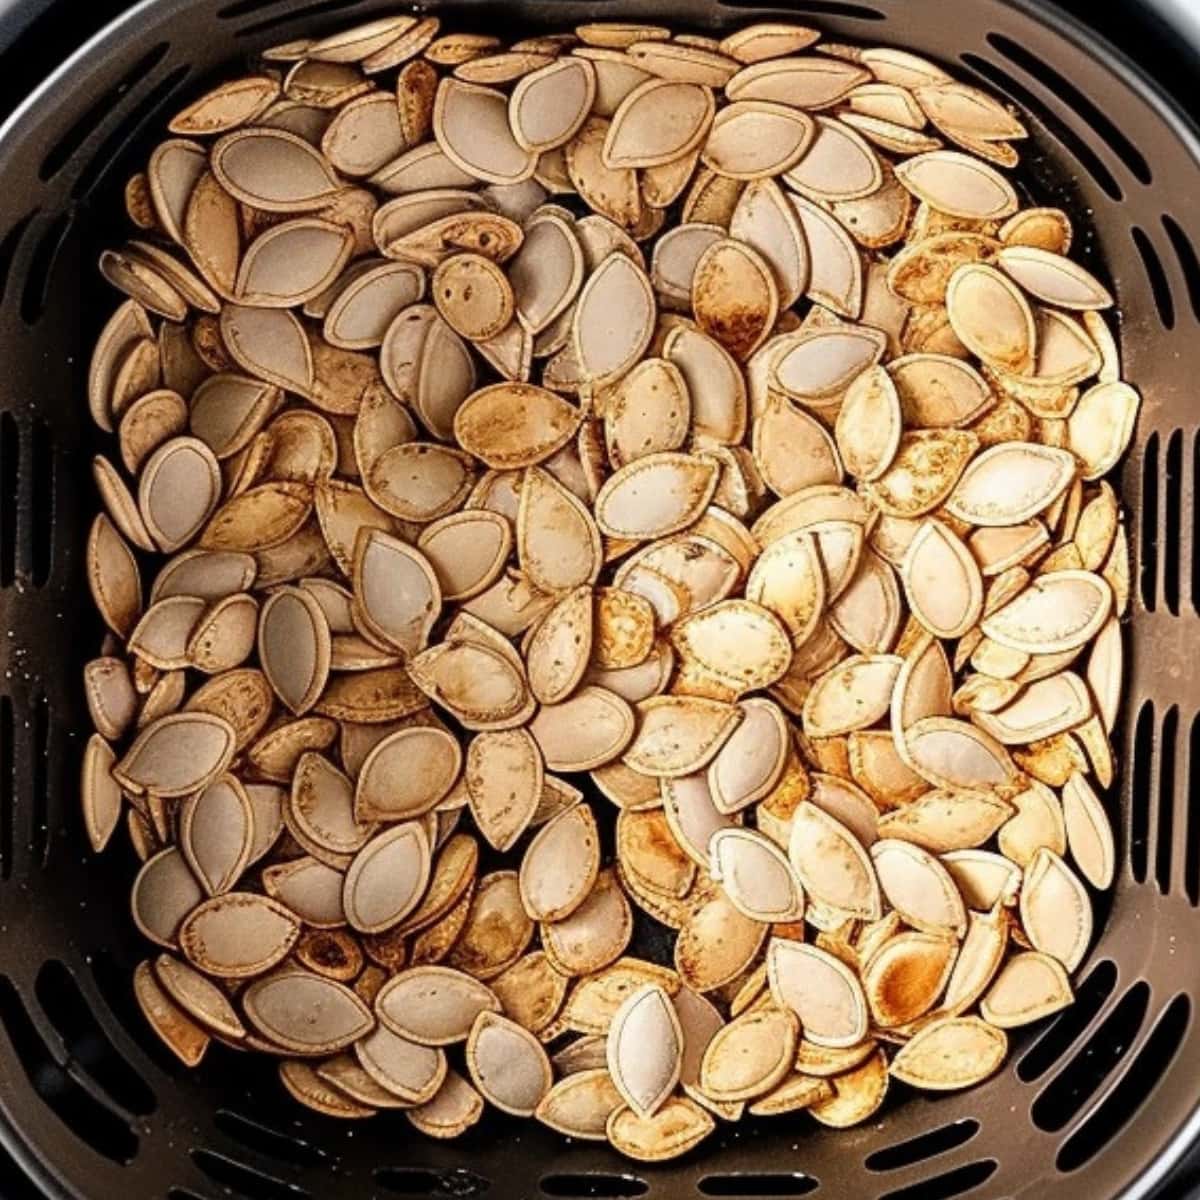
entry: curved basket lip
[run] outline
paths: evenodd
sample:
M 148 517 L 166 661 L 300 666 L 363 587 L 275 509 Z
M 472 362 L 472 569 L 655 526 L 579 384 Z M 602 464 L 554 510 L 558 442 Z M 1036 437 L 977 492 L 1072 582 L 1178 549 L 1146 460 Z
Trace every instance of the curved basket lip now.
M 1200 166 L 1200 129 L 1177 99 L 1120 47 L 1085 24 L 1079 17 L 1043 0 L 997 0 L 1031 22 L 1049 31 L 1106 65 L 1154 111 Z M 161 24 L 164 9 L 180 10 L 188 7 L 188 0 L 138 0 L 131 7 L 98 30 L 37 85 L 0 125 L 0 159 L 12 140 L 22 140 L 36 124 L 43 109 L 63 86 L 77 87 L 87 82 L 91 62 L 119 42 L 124 33 L 152 16 Z M 0 1145 L 48 1200 L 90 1200 L 69 1183 L 53 1161 L 48 1159 L 23 1134 L 9 1098 L 0 1094 Z M 1119 1200 L 1143 1200 L 1158 1187 L 1200 1137 L 1200 1092 L 1193 1109 L 1150 1159 L 1145 1171 L 1119 1193 Z M 439 0 L 433 0 L 425 8 L 437 9 Z M 750 21 L 753 9 L 746 9 L 743 18 Z M 32 19 L 38 12 L 29 12 L 24 19 Z

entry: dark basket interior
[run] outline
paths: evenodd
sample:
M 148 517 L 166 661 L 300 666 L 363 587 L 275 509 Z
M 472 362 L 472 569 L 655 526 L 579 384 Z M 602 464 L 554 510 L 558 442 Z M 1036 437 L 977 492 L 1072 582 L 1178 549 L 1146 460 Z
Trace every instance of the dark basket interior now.
M 54 75 L 0 134 L 0 702 L 0 1139 L 45 1192 L 56 1197 L 206 1200 L 229 1194 L 255 1200 L 388 1196 L 806 1196 L 930 1200 L 952 1197 L 1145 1196 L 1196 1135 L 1200 1043 L 1193 1012 L 1200 974 L 1194 943 L 1200 921 L 1200 691 L 1188 658 L 1200 626 L 1200 557 L 1195 556 L 1194 496 L 1200 453 L 1192 391 L 1200 374 L 1200 145 L 1168 101 L 1119 54 L 1030 0 L 811 2 L 771 10 L 748 0 L 490 0 L 428 8 L 505 35 L 603 17 L 650 17 L 711 32 L 772 14 L 816 22 L 833 37 L 905 45 L 1012 99 L 1033 118 L 1019 179 L 1038 197 L 1065 207 L 1075 219 L 1085 260 L 1104 264 L 1125 318 L 1119 335 L 1127 374 L 1145 396 L 1139 429 L 1120 482 L 1132 519 L 1135 582 L 1128 691 L 1120 734 L 1121 784 L 1109 798 L 1122 850 L 1111 909 L 1079 978 L 1077 1005 L 1022 1034 L 1003 1073 L 979 1089 L 938 1099 L 895 1095 L 870 1126 L 835 1135 L 803 1118 L 731 1125 L 682 1162 L 641 1169 L 601 1146 L 567 1143 L 542 1128 L 493 1115 L 463 1141 L 444 1145 L 422 1139 L 398 1116 L 349 1127 L 298 1110 L 280 1091 L 271 1064 L 217 1049 L 198 1073 L 184 1072 L 146 1030 L 130 993 L 131 968 L 146 954 L 123 909 L 134 860 L 126 848 L 97 859 L 86 851 L 77 811 L 77 769 L 86 725 L 78 672 L 100 640 L 81 573 L 81 541 L 95 503 L 88 465 L 95 443 L 83 400 L 88 347 L 115 301 L 94 273 L 96 250 L 123 230 L 119 191 L 182 98 L 266 45 L 396 8 L 389 0 L 145 0 Z M 0 92 L 28 69 L 18 62 Z M 69 22 L 75 0 L 56 10 Z

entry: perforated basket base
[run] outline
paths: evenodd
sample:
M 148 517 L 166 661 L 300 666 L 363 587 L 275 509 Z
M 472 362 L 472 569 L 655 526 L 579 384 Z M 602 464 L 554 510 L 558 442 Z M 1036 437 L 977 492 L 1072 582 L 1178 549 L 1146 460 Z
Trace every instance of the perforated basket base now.
M 798 4 L 785 10 L 706 0 L 499 0 L 437 8 L 449 18 L 506 35 L 602 17 L 646 17 L 713 32 L 772 13 L 816 22 L 834 37 L 908 46 L 1013 99 L 1033 118 L 1020 177 L 1036 196 L 1065 207 L 1076 221 L 1085 258 L 1107 265 L 1124 317 L 1120 340 L 1127 371 L 1146 399 L 1121 486 L 1133 517 L 1135 582 L 1129 690 L 1119 735 L 1123 784 L 1108 800 L 1120 833 L 1121 855 L 1114 897 L 1069 1011 L 1017 1037 L 1006 1069 L 983 1087 L 939 1099 L 894 1093 L 871 1125 L 843 1133 L 821 1130 L 805 1117 L 728 1126 L 690 1157 L 658 1168 L 636 1167 L 599 1145 L 569 1144 L 539 1127 L 494 1116 L 457 1144 L 423 1140 L 397 1115 L 350 1127 L 303 1113 L 282 1096 L 271 1063 L 217 1049 L 197 1074 L 181 1070 L 145 1029 L 130 995 L 130 970 L 145 953 L 120 902 L 135 868 L 128 850 L 87 854 L 77 813 L 76 776 L 86 722 L 77 680 L 100 638 L 82 575 L 81 543 L 95 502 L 88 480 L 92 441 L 83 400 L 88 348 L 115 300 L 94 279 L 96 248 L 121 233 L 119 190 L 181 98 L 271 43 L 396 8 L 389 1 L 145 0 L 60 69 L 0 132 L 0 884 L 0 1136 L 48 1195 L 93 1200 L 243 1196 L 258 1200 L 439 1194 L 517 1200 L 541 1196 L 805 1196 L 934 1200 L 950 1196 L 1095 1198 L 1146 1194 L 1196 1135 L 1200 1048 L 1192 1010 L 1200 978 L 1200 805 L 1189 806 L 1189 792 L 1200 794 L 1200 689 L 1196 677 L 1200 559 L 1194 555 L 1194 490 L 1200 459 L 1194 391 L 1200 378 L 1200 148 L 1166 101 L 1118 55 L 1024 0 L 881 0 Z

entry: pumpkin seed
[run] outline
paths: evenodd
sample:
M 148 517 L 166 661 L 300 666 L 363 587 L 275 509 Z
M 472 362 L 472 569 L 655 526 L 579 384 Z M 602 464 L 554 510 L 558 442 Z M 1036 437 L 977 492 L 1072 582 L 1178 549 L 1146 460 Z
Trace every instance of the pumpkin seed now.
M 522 900 L 531 919 L 547 922 L 562 921 L 583 903 L 596 881 L 600 863 L 599 839 L 594 817 L 589 805 L 580 803 L 570 807 L 543 827 L 528 848 L 522 861 L 519 877 Z
M 792 821 L 788 849 L 789 859 L 806 894 L 815 900 L 866 920 L 877 920 L 881 913 L 879 885 L 869 856 L 847 826 L 814 803 L 804 801 L 796 809 Z
M 773 327 L 778 311 L 779 299 L 772 268 L 753 248 L 733 239 L 720 239 L 709 246 L 698 258 L 692 280 L 692 307 L 700 328 L 718 341 L 738 360 L 743 361 L 761 344 Z
M 773 922 L 798 921 L 803 913 L 803 896 L 785 854 L 767 838 L 748 830 L 727 828 L 716 830 L 709 842 L 713 878 L 722 884 L 731 901 L 746 915 L 758 920 Z
M 1036 298 L 1057 307 L 1075 310 L 1103 309 L 1113 304 L 1113 297 L 1090 273 L 1061 254 L 1036 246 L 1017 245 L 1004 247 L 997 255 L 997 264 L 1024 289 Z
M 671 1096 L 651 1118 L 639 1118 L 630 1107 L 623 1106 L 610 1114 L 606 1129 L 608 1139 L 616 1150 L 637 1161 L 658 1162 L 685 1154 L 696 1146 L 715 1130 L 716 1122 L 703 1108 L 687 1097 Z
M 1007 1038 L 1003 1031 L 976 1017 L 953 1017 L 936 1021 L 920 1031 L 898 1051 L 889 1068 L 894 1077 L 912 1086 L 927 1090 L 957 1090 L 979 1083 L 998 1069 L 1007 1052 Z
M 746 916 L 737 909 L 721 890 L 696 905 L 688 914 L 676 940 L 674 956 L 675 966 L 683 982 L 695 992 L 704 993 L 723 987 L 741 975 L 752 963 L 758 954 L 767 935 L 767 926 Z
M 607 1123 L 610 1116 L 624 1105 L 624 1101 L 606 1067 L 576 1071 L 559 1080 L 541 1100 L 533 1115 L 544 1124 L 565 1135 L 591 1141 L 605 1141 Z
M 407 1104 L 418 1105 L 428 1102 L 437 1094 L 448 1073 L 448 1064 L 444 1053 L 440 1048 L 423 1046 L 396 1035 L 382 1025 L 377 1025 L 371 1033 L 354 1044 L 354 1053 L 363 1069 L 380 1086 Z
M 588 897 L 568 916 L 559 921 L 542 925 L 540 930 L 544 948 L 554 970 L 565 975 L 582 975 L 601 970 L 616 960 L 627 948 L 633 933 L 632 913 L 624 893 L 612 871 L 601 870 Z
M 1073 998 L 1070 982 L 1062 965 L 1054 957 L 1034 951 L 1027 951 L 1014 956 L 1005 963 L 980 1003 L 980 1012 L 989 1023 L 1003 1029 L 1012 1028 L 1038 1020 L 1069 1005 Z
M 532 176 L 536 157 L 515 141 L 508 119 L 508 97 L 496 90 L 446 77 L 439 85 L 433 115 L 433 132 L 443 151 L 453 162 L 475 178 L 491 183 L 515 183 Z
M 329 670 L 330 648 L 329 627 L 320 606 L 310 593 L 298 588 L 284 588 L 268 599 L 259 615 L 259 653 L 264 673 L 278 696 L 290 710 L 299 716 L 311 708 L 324 689 Z
M 652 287 L 644 271 L 624 254 L 615 251 L 600 263 L 583 286 L 574 311 L 572 337 L 585 377 L 606 382 L 623 374 L 645 353 L 653 331 L 655 304 Z
M 940 150 L 914 156 L 897 166 L 896 173 L 901 182 L 917 197 L 948 216 L 977 220 L 989 220 L 1011 216 L 1018 208 L 1017 196 L 1006 179 L 987 164 L 955 151 Z
M 621 468 L 606 481 L 596 499 L 596 521 L 601 531 L 609 536 L 642 540 L 660 537 L 686 528 L 708 504 L 716 487 L 718 471 L 715 463 L 680 453 L 661 452 L 645 456 Z
M 552 1072 L 546 1053 L 533 1035 L 505 1017 L 485 1010 L 476 1018 L 467 1043 L 467 1063 L 473 1082 L 485 1099 L 503 1111 L 518 1116 L 532 1116 L 552 1085 Z
M 141 962 L 134 972 L 133 990 L 140 1009 L 148 1022 L 161 1039 L 186 1066 L 195 1067 L 203 1059 L 211 1040 L 208 1034 L 177 1006 L 161 986 L 149 962 Z
M 857 976 L 839 959 L 820 948 L 776 937 L 770 941 L 767 958 L 769 985 L 776 1004 L 798 1018 L 807 1040 L 821 1046 L 836 1048 L 856 1045 L 866 1036 L 868 1017 L 867 1002 Z M 786 1066 L 791 1069 L 795 1056 L 795 1041 Z
M 770 1091 L 792 1070 L 798 1033 L 798 1021 L 789 1010 L 769 1008 L 745 1013 L 716 1032 L 704 1053 L 700 1076 L 700 1085 L 707 1096 L 719 1101 L 733 1101 L 754 1099 Z
M 670 997 L 660 985 L 650 984 L 628 996 L 614 1015 L 608 1031 L 607 1050 L 608 1071 L 614 1085 L 631 1109 L 644 1119 L 652 1117 L 669 1097 L 679 1077 L 683 1048 L 683 1036 L 678 1017 Z

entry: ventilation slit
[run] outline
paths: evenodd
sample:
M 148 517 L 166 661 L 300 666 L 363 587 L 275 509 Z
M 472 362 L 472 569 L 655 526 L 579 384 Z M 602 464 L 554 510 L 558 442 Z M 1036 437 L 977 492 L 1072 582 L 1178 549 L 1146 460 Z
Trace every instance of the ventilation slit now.
M 1195 502 L 1196 498 L 1195 493 L 1200 483 L 1200 431 L 1193 436 L 1192 459 L 1193 502 L 1190 507 L 1191 515 L 1190 595 L 1193 610 L 1200 614 L 1200 548 L 1197 544 L 1200 540 L 1200 507 Z
M 49 960 L 40 968 L 35 985 L 35 994 L 45 1015 L 61 1036 L 68 1057 L 67 1068 L 85 1073 L 120 1108 L 140 1116 L 148 1115 L 156 1109 L 155 1096 L 145 1082 L 116 1050 L 99 1025 L 90 1005 L 67 967 L 58 960 Z
M 867 1169 L 873 1171 L 887 1171 L 899 1169 L 928 1159 L 964 1144 L 978 1133 L 980 1127 L 979 1122 L 971 1118 L 962 1119 L 877 1151 L 868 1156 L 865 1161 Z
M 310 1196 L 309 1192 L 299 1186 L 246 1165 L 224 1155 L 202 1148 L 191 1150 L 191 1157 L 198 1167 L 213 1180 L 230 1191 L 248 1197 L 252 1200 L 293 1200 Z
M 55 552 L 58 548 L 55 539 L 55 514 L 54 493 L 55 471 L 54 446 L 50 425 L 42 418 L 35 418 L 32 427 L 32 450 L 31 463 L 32 485 L 32 582 L 35 587 L 43 587 L 49 581 Z
M 1165 457 L 1163 485 L 1165 497 L 1164 532 L 1162 543 L 1164 600 L 1171 615 L 1179 615 L 1181 560 L 1182 553 L 1181 534 L 1182 493 L 1184 488 L 1183 469 L 1183 430 L 1175 429 L 1168 439 Z
M 1169 891 L 1171 866 L 1176 766 L 1176 743 L 1178 728 L 1178 709 L 1173 704 L 1164 715 L 1159 737 L 1158 766 L 1158 821 L 1155 835 L 1156 843 L 1156 878 L 1159 890 L 1163 895 Z
M 569 1198 L 576 1200 L 580 1198 L 593 1198 L 597 1199 L 635 1197 L 644 1196 L 649 1190 L 649 1184 L 633 1175 L 604 1172 L 588 1172 L 571 1174 L 556 1174 L 545 1176 L 539 1181 L 540 1190 L 546 1196 Z
M 1169 331 L 1173 329 L 1175 324 L 1175 307 L 1166 274 L 1158 254 L 1146 233 L 1140 227 L 1132 226 L 1131 235 L 1137 250 L 1143 262 L 1157 310 L 1164 328 Z
M 1176 257 L 1187 287 L 1193 314 L 1200 320 L 1200 263 L 1194 245 L 1177 222 L 1168 214 L 1163 214 L 1162 223 Z
M 1166 1073 L 1180 1046 L 1189 1022 L 1191 1005 L 1187 995 L 1181 992 L 1169 1003 L 1141 1048 L 1132 1060 L 1118 1083 L 1080 1127 L 1068 1137 L 1059 1150 L 1055 1163 L 1060 1171 L 1072 1171 L 1083 1165 L 1100 1150 L 1110 1145 L 1120 1130 L 1131 1120 Z
M 944 1173 L 883 1194 L 879 1200 L 945 1200 L 962 1195 L 979 1186 L 992 1176 L 998 1165 L 997 1161 L 988 1159 L 968 1164 Z
M 143 124 L 157 113 L 168 96 L 178 88 L 191 72 L 189 65 L 181 65 L 164 77 L 138 102 L 108 136 L 94 154 L 81 167 L 71 190 L 72 197 L 77 200 L 88 196 L 102 179 L 108 170 L 121 160 L 122 153 L 128 144 L 139 132 Z
M 16 767 L 14 755 L 14 717 L 11 699 L 7 696 L 0 696 L 0 879 L 6 880 L 11 877 L 13 866 L 14 829 L 15 819 L 15 796 L 14 779 Z
M 840 2 L 840 0 L 803 0 L 789 8 L 788 12 L 794 16 L 810 15 L 815 16 L 838 17 L 856 20 L 875 22 L 885 20 L 887 15 L 873 8 L 857 4 Z M 718 0 L 723 7 L 762 9 L 761 0 Z
M 101 1155 L 117 1163 L 128 1163 L 137 1155 L 139 1140 L 130 1127 L 110 1109 L 93 1098 L 54 1060 L 29 1015 L 16 988 L 6 976 L 0 976 L 0 1020 L 32 1088 L 42 1100 L 75 1135 Z
M 1023 1056 L 1017 1066 L 1016 1073 L 1023 1082 L 1031 1082 L 1041 1077 L 1062 1055 L 1096 1016 L 1114 990 L 1118 978 L 1115 963 L 1105 960 L 1096 965 L 1086 978 L 1077 986 L 1074 1003 L 1058 1015 L 1038 1040 Z
M 19 481 L 20 435 L 16 420 L 10 412 L 0 412 L 0 587 L 10 587 L 15 580 L 17 559 L 17 516 L 19 504 Z
M 438 1170 L 424 1168 L 390 1167 L 376 1170 L 374 1177 L 376 1183 L 388 1193 L 405 1196 L 428 1197 L 432 1195 L 445 1195 L 461 1200 L 482 1195 L 490 1189 L 491 1182 L 475 1172 L 462 1168 Z
M 1131 870 L 1135 881 L 1144 883 L 1147 877 L 1149 824 L 1153 768 L 1154 702 L 1145 701 L 1138 713 L 1134 731 L 1131 769 L 1129 850 Z
M 30 853 L 34 861 L 44 867 L 47 861 L 50 836 L 49 801 L 50 783 L 49 779 L 50 749 L 49 744 L 50 730 L 49 705 L 45 695 L 39 695 L 32 707 L 32 786 L 30 792 Z
M 990 60 L 971 53 L 963 53 L 961 59 L 964 63 L 999 89 L 1007 93 L 1012 100 L 1029 112 L 1034 113 L 1050 134 L 1066 148 L 1069 153 L 1111 199 L 1119 201 L 1124 198 L 1122 190 L 1109 169 L 1089 145 L 1053 112 L 1036 94 Z
M 366 0 L 320 0 L 320 2 L 299 8 L 293 8 L 237 30 L 235 36 L 240 38 L 271 30 L 281 26 L 299 22 L 308 17 L 354 8 L 363 4 Z M 219 14 L 219 16 L 232 15 L 228 9 Z
M 1185 862 L 1185 889 L 1192 906 L 1200 904 L 1200 713 L 1193 718 L 1190 730 L 1188 756 L 1188 781 L 1187 832 Z
M 303 1139 L 277 1130 L 257 1120 L 227 1109 L 219 1109 L 214 1118 L 215 1125 L 223 1132 L 250 1150 L 272 1157 L 286 1163 L 315 1168 L 325 1162 L 328 1156 L 318 1147 Z
M 115 87 L 97 98 L 93 104 L 51 147 L 43 159 L 39 169 L 39 176 L 42 181 L 48 181 L 66 164 L 120 102 L 131 88 L 146 78 L 168 52 L 170 43 L 162 42 L 153 47 L 132 67 Z
M 710 1196 L 763 1197 L 801 1197 L 814 1191 L 820 1186 L 818 1180 L 802 1173 L 771 1173 L 767 1174 L 751 1173 L 743 1174 L 711 1174 L 700 1180 L 697 1189 L 702 1195 Z
M 1140 980 L 1129 988 L 1073 1058 L 1036 1098 L 1031 1106 L 1030 1115 L 1035 1124 L 1045 1132 L 1056 1133 L 1067 1126 L 1130 1049 L 1145 1018 L 1151 990 L 1145 980 Z
M 284 2 L 284 0 L 238 0 L 238 2 L 228 5 L 218 10 L 217 17 L 224 20 L 231 19 L 265 10 Z
M 1057 72 L 1045 61 L 1023 46 L 998 33 L 988 33 L 987 41 L 1028 74 L 1037 79 L 1062 100 L 1066 106 L 1086 121 L 1100 138 L 1105 141 L 1135 178 L 1144 185 L 1152 184 L 1153 176 L 1147 161 L 1141 153 L 1099 107 L 1069 80 Z
M 21 239 L 39 210 L 35 209 L 16 223 L 0 242 L 0 302 L 4 299 L 11 270 Z
M 1158 527 L 1157 522 L 1159 479 L 1159 439 L 1157 431 L 1148 437 L 1142 461 L 1142 481 L 1140 501 L 1140 536 L 1138 540 L 1140 589 L 1143 607 L 1147 612 L 1154 612 L 1157 606 Z
M 44 313 L 52 282 L 55 265 L 73 221 L 72 213 L 68 211 L 61 214 L 48 224 L 33 250 L 22 293 L 20 309 L 22 320 L 29 326 L 36 324 Z

